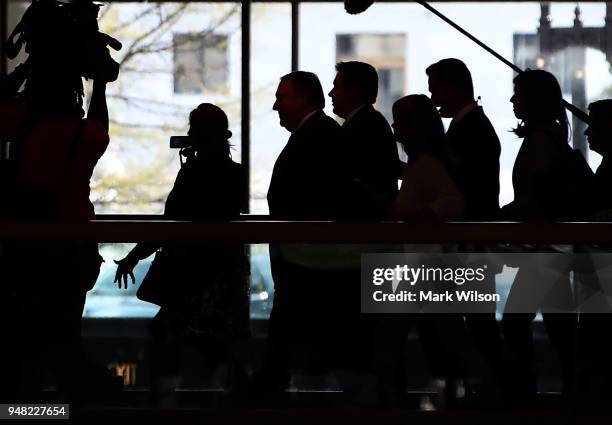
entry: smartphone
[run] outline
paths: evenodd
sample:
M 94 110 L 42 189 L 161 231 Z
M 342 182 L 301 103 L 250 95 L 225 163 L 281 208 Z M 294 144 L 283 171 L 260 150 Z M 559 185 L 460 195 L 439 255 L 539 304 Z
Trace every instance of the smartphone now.
M 191 145 L 189 136 L 171 136 L 170 139 L 170 148 L 175 149 L 180 149 L 188 147 Z

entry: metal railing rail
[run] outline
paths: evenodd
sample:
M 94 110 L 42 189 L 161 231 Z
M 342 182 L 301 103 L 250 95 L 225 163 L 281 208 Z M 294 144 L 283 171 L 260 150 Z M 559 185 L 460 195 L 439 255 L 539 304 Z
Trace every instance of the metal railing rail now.
M 612 222 L 596 223 L 515 223 L 508 222 L 476 223 L 414 224 L 398 222 L 326 222 L 250 220 L 246 216 L 244 220 L 228 222 L 189 222 L 154 220 L 102 220 L 84 223 L 32 222 L 0 222 L 0 241 L 88 241 L 107 242 L 173 241 L 196 242 L 217 241 L 255 243 L 442 243 L 519 243 L 542 244 L 612 244 Z

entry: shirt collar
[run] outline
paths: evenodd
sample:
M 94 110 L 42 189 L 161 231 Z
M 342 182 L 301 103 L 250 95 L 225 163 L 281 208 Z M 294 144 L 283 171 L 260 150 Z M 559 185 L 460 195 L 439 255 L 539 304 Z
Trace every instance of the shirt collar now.
M 292 133 L 293 134 L 295 134 L 305 123 L 308 120 L 313 116 L 321 110 L 317 109 L 316 109 L 305 116 L 299 124 Z
M 343 124 L 344 127 L 358 112 L 359 112 L 368 106 L 369 105 L 366 104 L 362 105 L 353 110 L 346 118 Z
M 467 105 L 457 112 L 457 113 L 453 118 L 452 122 L 456 124 L 457 123 L 463 119 L 466 115 L 478 107 L 478 104 L 475 100 Z

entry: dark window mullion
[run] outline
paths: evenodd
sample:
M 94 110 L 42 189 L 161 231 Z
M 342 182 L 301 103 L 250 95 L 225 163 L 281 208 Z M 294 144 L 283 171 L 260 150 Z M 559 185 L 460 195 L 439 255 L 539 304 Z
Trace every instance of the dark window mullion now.
M 301 1 L 299 0 L 292 0 L 291 3 L 291 69 L 293 71 L 297 71 L 299 68 L 299 9 Z
M 251 75 L 250 70 L 251 38 L 251 9 L 250 0 L 242 0 L 241 5 L 241 32 L 242 42 L 241 53 L 242 59 L 241 78 L 242 82 L 241 91 L 241 162 L 245 168 L 246 176 L 246 196 L 244 213 L 250 213 L 250 142 L 250 79 Z

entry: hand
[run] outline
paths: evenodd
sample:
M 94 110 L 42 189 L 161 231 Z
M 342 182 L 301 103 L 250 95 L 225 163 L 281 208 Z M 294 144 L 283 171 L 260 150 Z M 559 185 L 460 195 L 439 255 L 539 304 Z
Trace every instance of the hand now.
M 128 289 L 128 275 L 131 279 L 133 284 L 135 284 L 135 278 L 133 272 L 134 268 L 138 262 L 138 260 L 131 259 L 129 255 L 124 258 L 120 260 L 113 260 L 118 265 L 115 277 L 114 282 L 118 284 L 118 288 L 121 289 L 123 281 L 124 289 Z

